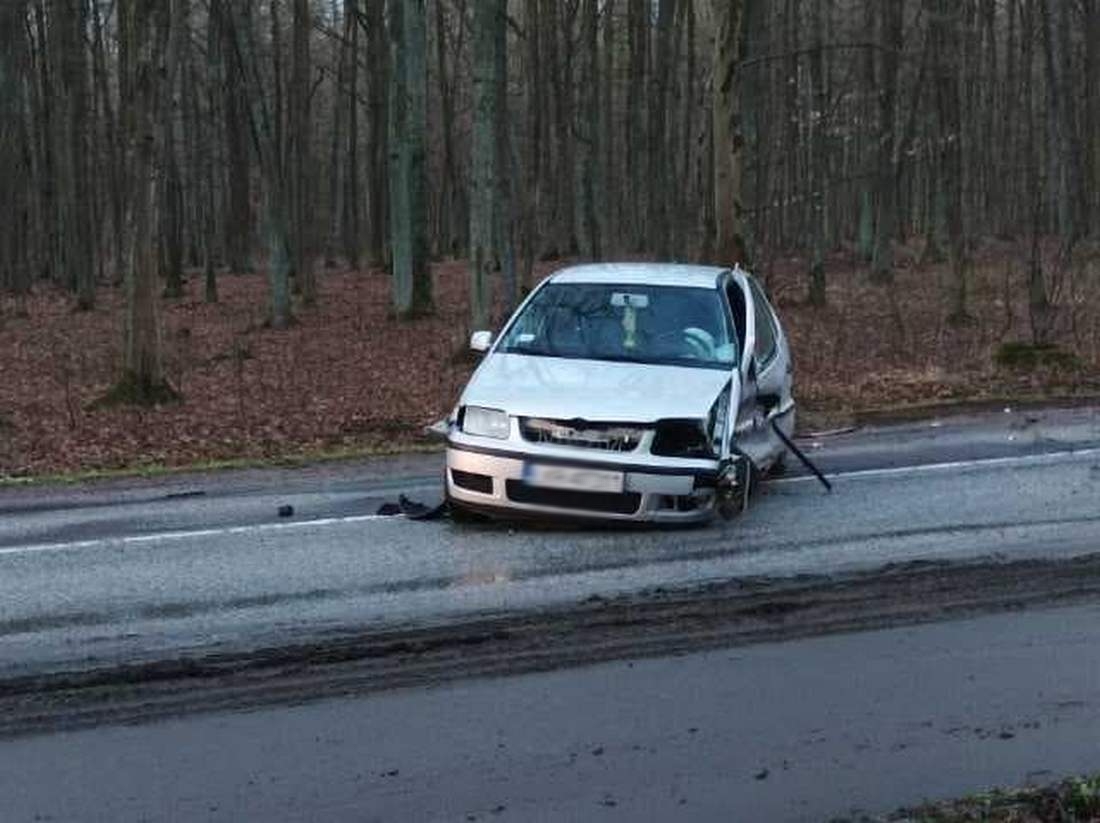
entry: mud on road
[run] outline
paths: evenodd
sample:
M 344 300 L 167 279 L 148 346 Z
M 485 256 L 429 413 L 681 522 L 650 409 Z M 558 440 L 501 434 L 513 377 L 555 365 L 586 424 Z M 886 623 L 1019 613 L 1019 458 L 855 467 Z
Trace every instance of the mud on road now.
M 546 609 L 519 615 L 484 615 L 445 625 L 394 628 L 344 627 L 315 642 L 236 654 L 206 654 L 143 665 L 91 668 L 60 675 L 14 678 L 0 682 L 0 738 L 108 724 L 133 723 L 200 712 L 295 703 L 409 687 L 428 687 L 461 679 L 544 671 L 620 659 L 655 657 L 818 635 L 875 629 L 1051 605 L 1100 601 L 1100 553 L 1068 560 L 982 561 L 966 563 L 917 562 L 846 575 L 781 578 L 743 578 L 701 587 L 669 590 L 659 588 L 620 598 L 593 597 L 574 607 Z

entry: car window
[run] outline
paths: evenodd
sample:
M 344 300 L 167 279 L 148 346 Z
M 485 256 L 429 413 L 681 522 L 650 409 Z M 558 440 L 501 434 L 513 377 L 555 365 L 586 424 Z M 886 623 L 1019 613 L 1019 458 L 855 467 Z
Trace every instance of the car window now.
M 746 337 L 746 304 L 744 294 L 740 285 L 735 281 L 731 280 L 727 285 L 727 297 L 735 326 L 738 345 L 739 350 L 743 350 Z
M 755 352 L 759 365 L 766 365 L 774 356 L 777 350 L 777 333 L 773 316 L 765 296 L 755 280 L 749 279 L 749 283 L 753 293 L 756 331 Z
M 538 290 L 506 332 L 497 351 L 504 353 L 673 365 L 731 368 L 737 361 L 738 349 L 719 289 L 628 284 L 549 284 Z

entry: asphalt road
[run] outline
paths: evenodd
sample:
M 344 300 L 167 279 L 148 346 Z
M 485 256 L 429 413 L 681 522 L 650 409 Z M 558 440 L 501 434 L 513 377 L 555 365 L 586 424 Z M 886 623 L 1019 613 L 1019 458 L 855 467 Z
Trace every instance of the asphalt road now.
M 1052 782 L 1063 775 L 1096 770 L 1100 761 L 1100 610 L 1094 605 L 746 647 L 663 659 L 614 663 L 246 712 L 217 713 L 136 726 L 109 727 L 0 742 L 0 793 L 5 821 L 432 821 L 820 821 L 969 793 L 994 786 Z
M 0 489 L 0 679 L 306 643 L 371 628 L 423 625 L 564 606 L 591 598 L 707 585 L 715 581 L 844 573 L 915 561 L 1071 557 L 1100 549 L 1100 410 L 1001 413 L 957 420 L 931 421 L 803 440 L 803 445 L 835 479 L 835 492 L 828 496 L 811 478 L 796 476 L 768 483 L 745 518 L 689 531 L 514 530 L 507 527 L 425 523 L 375 516 L 379 504 L 403 491 L 427 500 L 438 495 L 439 455 L 301 471 L 271 471 L 105 483 L 84 488 Z M 279 505 L 293 505 L 294 517 L 278 518 Z
M 1100 748 L 1100 410 L 999 413 L 808 437 L 801 443 L 834 479 L 833 495 L 798 473 L 767 484 L 745 518 L 691 530 L 609 531 L 466 526 L 376 516 L 377 506 L 403 492 L 427 501 L 438 495 L 439 454 L 290 471 L 253 471 L 64 487 L 0 489 L 0 818 L 7 820 L 444 820 L 677 819 L 813 820 L 1097 768 Z

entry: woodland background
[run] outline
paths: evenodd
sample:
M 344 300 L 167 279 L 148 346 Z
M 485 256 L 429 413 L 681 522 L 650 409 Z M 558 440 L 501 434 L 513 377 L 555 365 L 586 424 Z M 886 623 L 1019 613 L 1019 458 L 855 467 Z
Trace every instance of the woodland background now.
M 567 261 L 624 258 L 742 262 L 765 281 L 792 336 L 805 419 L 825 425 L 866 407 L 951 399 L 1091 394 L 1100 384 L 1100 0 L 160 0 L 0 0 L 0 476 L 401 447 L 419 443 L 421 426 L 446 412 L 473 364 L 464 352 L 468 330 L 493 326 L 538 278 Z

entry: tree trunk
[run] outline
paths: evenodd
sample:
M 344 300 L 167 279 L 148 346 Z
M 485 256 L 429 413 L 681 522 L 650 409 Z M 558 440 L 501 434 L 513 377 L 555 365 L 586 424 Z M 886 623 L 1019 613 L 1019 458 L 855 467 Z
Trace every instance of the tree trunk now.
M 442 163 L 442 178 L 439 184 L 440 215 L 438 232 L 444 252 L 456 257 L 467 244 L 466 235 L 468 227 L 462 227 L 462 218 L 466 217 L 457 167 L 455 148 L 455 89 L 457 82 L 448 66 L 448 22 L 442 2 L 436 2 L 436 55 L 442 130 L 441 139 Z M 460 55 L 463 46 L 462 35 L 464 31 L 465 3 L 459 4 L 455 50 Z M 475 5 L 475 17 L 479 14 Z
M 202 177 L 201 191 L 202 205 L 201 214 L 203 243 L 204 287 L 204 301 L 215 304 L 218 300 L 217 275 L 216 270 L 219 253 L 217 206 L 217 182 L 216 165 L 211 136 L 202 133 L 199 137 Z M 225 58 L 221 33 L 216 22 L 221 16 L 221 0 L 210 0 L 210 21 L 207 26 L 206 99 L 207 110 L 213 116 L 219 113 L 225 116 L 217 89 L 226 82 Z M 200 128 L 196 118 L 195 128 Z
M 647 0 L 628 0 L 628 81 L 625 121 L 625 181 L 624 192 L 626 204 L 627 234 L 632 252 L 645 247 L 646 227 L 644 182 L 642 176 L 648 171 L 645 111 L 646 80 L 648 76 L 649 10 Z M 717 14 L 723 14 L 717 7 L 725 7 L 725 0 L 715 0 Z
M 1073 244 L 1083 233 L 1086 199 L 1079 145 L 1076 132 L 1076 106 L 1075 97 L 1070 88 L 1073 52 L 1069 34 L 1068 3 L 1049 0 L 1041 4 L 1043 41 L 1049 94 L 1048 118 L 1051 156 L 1051 190 L 1058 219 L 1060 232 L 1067 243 Z
M 1100 237 L 1100 0 L 1082 0 L 1085 19 L 1085 57 L 1084 64 L 1085 110 L 1083 122 L 1085 139 L 1084 160 L 1086 171 L 1086 187 L 1090 195 L 1087 203 L 1088 213 L 1087 226 L 1090 233 L 1095 237 Z
M 897 231 L 898 199 L 896 167 L 897 139 L 897 106 L 900 53 L 904 46 L 903 33 L 903 11 L 902 0 L 886 0 L 880 4 L 882 33 L 881 68 L 879 79 L 879 138 L 875 179 L 877 215 L 872 254 L 871 277 L 874 282 L 887 283 L 892 281 L 894 260 L 893 244 Z
M 273 329 L 287 328 L 292 320 L 290 293 L 290 259 L 288 190 L 279 98 L 280 81 L 276 80 L 274 113 L 269 108 L 265 85 L 259 63 L 251 4 L 226 3 L 224 7 L 229 25 L 236 66 L 249 102 L 248 119 L 264 182 L 263 200 L 268 251 L 269 322 Z M 277 47 L 279 38 L 277 17 L 272 16 L 273 42 Z M 280 74 L 276 47 L 273 59 L 275 77 Z
M 119 0 L 117 8 L 119 35 L 121 98 L 126 101 L 127 166 L 131 171 L 132 188 L 129 200 L 130 244 L 127 286 L 125 373 L 119 387 L 120 399 L 144 403 L 158 402 L 172 393 L 164 379 L 157 308 L 157 255 L 155 237 L 158 180 L 167 134 L 166 124 L 160 122 L 163 97 L 169 93 L 176 62 L 174 53 L 179 34 L 173 19 L 173 3 L 142 0 Z
M 944 209 L 952 271 L 948 321 L 957 325 L 969 322 L 968 301 L 969 251 L 964 222 L 962 181 L 963 141 L 960 85 L 961 81 L 958 65 L 961 15 L 957 0 L 928 0 L 927 11 L 929 15 L 930 34 L 935 56 L 935 106 L 940 179 L 945 203 Z
M 741 132 L 741 118 L 739 86 L 740 81 L 739 68 L 742 44 L 743 0 L 715 0 L 716 34 L 713 79 L 713 130 L 715 239 L 714 258 L 724 265 L 745 264 L 745 236 L 742 192 L 743 138 Z
M 575 211 L 578 220 L 581 255 L 589 259 L 597 259 L 601 256 L 602 238 L 599 205 L 603 197 L 601 193 L 604 168 L 601 163 L 601 147 L 600 64 L 598 42 L 599 9 L 597 0 L 583 0 L 581 28 L 581 49 L 578 61 L 580 102 L 577 130 L 579 141 L 575 179 Z
M 372 0 L 365 3 L 365 16 L 368 41 L 368 59 L 370 67 L 367 104 L 369 123 L 368 148 L 368 172 L 367 259 L 371 266 L 382 266 L 388 261 L 387 238 L 390 204 L 387 194 L 390 177 L 387 128 L 390 115 L 389 89 L 394 80 L 390 76 L 390 47 L 387 34 L 383 0 Z
M 599 142 L 603 155 L 597 162 L 600 166 L 599 188 L 597 194 L 597 209 L 600 221 L 600 256 L 613 254 L 617 249 L 613 248 L 621 221 L 621 209 L 617 194 L 619 185 L 618 162 L 621 147 L 615 137 L 615 56 L 617 52 L 615 41 L 615 0 L 605 0 L 603 5 L 602 24 L 603 65 L 600 71 L 602 85 L 600 104 Z
M 391 239 L 393 263 L 393 306 L 398 317 L 407 319 L 425 314 L 432 309 L 431 276 L 428 266 L 428 248 L 425 185 L 426 107 L 426 37 L 424 0 L 390 0 L 390 34 L 392 42 L 390 121 L 390 177 Z
M 674 70 L 671 60 L 673 31 L 672 26 L 676 13 L 677 0 L 658 0 L 655 36 L 655 61 L 648 98 L 648 167 L 645 187 L 648 243 L 658 259 L 667 259 L 669 255 L 668 208 L 670 193 L 668 170 L 669 159 L 666 114 L 668 107 L 669 76 Z
M 174 90 L 165 89 L 160 117 L 165 134 L 163 162 L 164 170 L 161 176 L 159 196 L 160 201 L 159 218 L 160 231 L 159 244 L 160 271 L 165 282 L 163 295 L 168 298 L 178 298 L 183 296 L 184 242 L 183 187 L 181 175 L 172 98 Z
M 58 188 L 59 276 L 76 293 L 78 310 L 92 309 L 95 301 L 95 267 L 91 220 L 91 207 L 88 164 L 88 84 L 84 36 L 87 26 L 87 4 L 81 0 L 53 0 L 50 7 L 51 43 L 55 56 L 54 78 L 59 80 L 56 99 L 62 110 L 63 127 L 56 132 L 57 144 L 54 154 L 59 160 L 57 183 Z
M 823 53 L 823 0 L 813 0 L 813 15 L 811 23 L 811 49 L 809 57 L 809 65 L 814 115 L 811 119 L 810 197 L 812 206 L 812 246 L 807 301 L 812 307 L 823 307 L 826 303 L 825 247 L 827 234 L 827 201 L 825 193 L 828 181 L 826 143 L 829 125 L 827 109 L 828 105 L 827 78 Z
M 346 79 L 347 131 L 343 182 L 342 211 L 342 247 L 349 266 L 358 270 L 362 251 L 359 152 L 359 38 L 360 28 L 358 0 L 345 0 L 344 6 L 345 24 L 345 43 L 342 49 L 347 63 Z
M 304 303 L 311 306 L 316 302 L 317 292 L 314 259 L 312 181 L 313 175 L 310 77 L 311 73 L 310 36 L 312 18 L 308 0 L 293 0 L 293 64 L 292 68 L 290 112 L 291 126 L 290 169 L 292 189 L 291 205 L 293 217 L 293 265 Z
M 541 38 L 538 33 L 541 29 L 540 2 L 532 0 L 524 4 L 524 27 L 529 33 L 526 39 L 525 70 L 526 142 L 524 156 L 525 171 L 520 202 L 520 255 L 522 259 L 522 278 L 525 288 L 530 289 L 533 285 L 534 260 L 538 253 L 539 218 L 543 189 L 542 165 L 545 145 L 543 141 L 545 87 L 543 81 L 544 69 L 541 57 Z
M 253 222 L 252 201 L 251 166 L 248 148 L 250 120 L 248 115 L 250 110 L 247 75 L 241 67 L 226 70 L 226 79 L 223 86 L 226 148 L 227 201 L 224 210 L 224 242 L 226 250 L 226 263 L 230 272 L 241 273 L 251 272 L 253 268 L 251 259 Z M 223 47 L 225 55 L 243 57 L 235 37 L 233 0 L 218 0 L 219 13 L 211 16 L 223 35 Z
M 26 3 L 22 2 L 0 3 L 0 179 L 13 182 L 6 204 L 10 211 L 0 227 L 0 287 L 22 296 L 29 288 L 29 249 L 27 243 L 31 216 L 28 189 L 15 181 L 29 180 L 31 175 L 29 149 L 27 138 L 24 86 L 29 79 L 28 50 L 25 34 Z
M 494 210 L 498 192 L 498 86 L 500 82 L 498 52 L 504 45 L 505 7 L 502 0 L 474 0 L 472 45 L 473 97 L 470 184 L 470 329 L 477 330 L 488 329 L 492 307 L 491 272 L 497 256 L 497 246 L 494 240 Z

